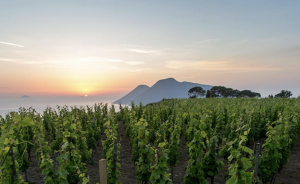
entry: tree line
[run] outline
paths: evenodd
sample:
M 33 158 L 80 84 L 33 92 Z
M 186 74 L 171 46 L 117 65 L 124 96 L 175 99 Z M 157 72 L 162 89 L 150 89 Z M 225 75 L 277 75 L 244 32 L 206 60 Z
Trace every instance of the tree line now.
M 212 89 L 206 91 L 201 87 L 197 86 L 192 88 L 188 91 L 189 98 L 193 98 L 204 97 L 204 96 L 207 98 L 223 98 L 221 97 L 228 98 L 243 98 L 247 97 L 252 98 L 260 98 L 261 96 L 261 94 L 256 92 L 252 92 L 251 90 L 243 90 L 241 91 L 236 89 L 228 88 L 224 86 L 215 86 L 211 88 Z M 292 95 L 291 91 L 286 90 L 282 90 L 281 92 L 275 95 L 275 98 L 288 98 L 292 96 Z M 268 97 L 270 98 L 274 98 L 273 95 L 269 95 Z
M 282 90 L 281 92 L 275 95 L 275 97 L 271 94 L 271 95 L 268 96 L 268 98 L 288 98 L 292 96 L 293 95 L 291 91 L 286 90 Z

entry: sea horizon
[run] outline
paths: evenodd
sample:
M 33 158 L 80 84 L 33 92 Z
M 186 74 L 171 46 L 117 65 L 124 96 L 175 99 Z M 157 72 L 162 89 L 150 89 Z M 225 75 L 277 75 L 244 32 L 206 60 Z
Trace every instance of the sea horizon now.
M 69 107 L 74 106 L 79 107 L 84 106 L 84 107 L 88 106 L 92 106 L 99 103 L 108 104 L 110 108 L 113 103 L 120 96 L 113 96 L 109 95 L 111 96 L 36 96 L 24 98 L 20 97 L 0 97 L 0 115 L 3 117 L 10 112 L 18 112 L 20 107 L 28 108 L 33 107 L 36 111 L 37 112 L 42 114 L 44 110 L 48 107 L 50 107 L 56 109 L 58 105 L 59 106 L 67 106 Z M 119 108 L 116 103 L 115 106 L 116 110 L 120 109 Z

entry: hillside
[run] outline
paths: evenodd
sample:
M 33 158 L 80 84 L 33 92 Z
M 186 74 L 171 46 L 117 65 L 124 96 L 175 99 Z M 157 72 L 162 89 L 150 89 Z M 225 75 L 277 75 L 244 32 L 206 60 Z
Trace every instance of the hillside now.
M 122 102 L 122 104 L 127 104 L 129 105 L 131 100 L 134 100 L 135 104 L 139 104 L 141 101 L 144 105 L 146 104 L 160 101 L 165 98 L 188 98 L 188 90 L 193 87 L 198 86 L 202 87 L 205 91 L 213 87 L 214 86 L 200 84 L 196 83 L 186 82 L 179 82 L 177 81 L 173 78 L 166 78 L 168 79 L 163 79 L 156 82 L 152 87 L 145 90 L 144 92 L 134 96 L 136 88 L 128 94 L 115 102 Z
M 138 96 L 143 93 L 150 88 L 149 86 L 145 85 L 140 85 L 138 86 L 133 90 L 127 94 L 123 97 L 118 100 L 112 103 L 116 104 L 120 104 L 118 103 L 130 105 L 133 100 Z

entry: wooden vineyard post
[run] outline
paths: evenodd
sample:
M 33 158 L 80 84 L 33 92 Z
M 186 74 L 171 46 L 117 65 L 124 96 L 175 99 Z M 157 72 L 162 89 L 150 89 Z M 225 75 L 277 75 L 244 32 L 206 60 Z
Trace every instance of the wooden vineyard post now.
M 216 153 L 216 141 L 214 136 L 213 141 L 213 150 L 211 150 L 215 153 Z M 215 175 L 211 176 L 211 184 L 214 184 L 214 176 Z M 215 155 L 216 154 L 214 154 L 214 155 Z
M 271 184 L 275 184 L 276 178 L 276 174 L 278 173 L 275 172 L 272 178 L 271 183 Z
M 293 124 L 289 133 L 289 139 L 291 137 L 294 129 L 294 125 Z
M 43 156 L 43 151 L 42 146 L 40 133 L 38 131 L 38 138 L 41 151 L 41 155 Z
M 114 147 L 113 156 L 113 171 L 116 171 L 116 167 L 117 157 L 117 147 L 118 145 L 116 140 Z
M 257 182 L 258 170 L 259 159 L 260 149 L 260 143 L 257 143 L 256 148 L 255 164 L 254 177 L 253 183 L 255 184 Z
M 160 131 L 161 129 L 161 118 L 160 120 Z
M 39 143 L 41 154 L 42 158 L 43 156 L 43 149 L 41 139 L 40 132 L 38 132 L 38 137 Z M 38 160 L 39 166 L 41 163 L 42 162 Z
M 12 166 L 11 164 L 12 172 L 12 178 L 13 180 L 11 181 L 16 181 L 18 176 L 17 177 L 17 173 L 15 163 L 15 159 L 14 155 L 13 148 L 10 149 L 10 154 L 12 158 Z
M 107 163 L 106 159 L 103 159 L 99 160 L 99 166 L 100 180 L 100 184 L 107 184 L 107 166 L 106 168 Z

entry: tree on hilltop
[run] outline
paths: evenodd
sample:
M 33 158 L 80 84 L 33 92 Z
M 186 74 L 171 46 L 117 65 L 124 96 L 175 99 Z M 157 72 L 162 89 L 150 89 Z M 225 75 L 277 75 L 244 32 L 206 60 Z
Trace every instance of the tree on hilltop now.
M 227 98 L 227 97 L 231 98 L 240 97 L 251 97 L 249 98 L 257 97 L 261 97 L 260 93 L 253 92 L 250 90 L 244 90 L 240 91 L 236 89 L 229 88 L 222 86 L 215 86 L 210 89 L 210 97 L 215 98 L 219 97 L 223 97 Z
M 239 92 L 238 97 L 248 97 L 252 98 L 257 97 L 261 97 L 260 93 L 256 93 L 251 91 L 252 90 L 244 90 Z
M 206 92 L 202 87 L 195 87 L 191 88 L 188 92 L 189 98 L 195 98 L 204 96 Z
M 206 94 L 206 98 L 210 98 L 211 96 L 210 90 L 207 90 Z
M 210 95 L 212 98 L 221 97 L 227 97 L 227 88 L 223 86 L 215 86 L 211 88 L 210 91 Z
M 293 95 L 291 91 L 286 90 L 282 90 L 281 92 L 275 95 L 275 98 L 289 98 Z

